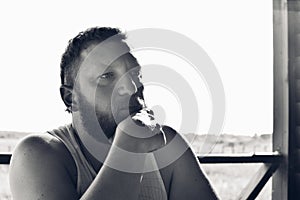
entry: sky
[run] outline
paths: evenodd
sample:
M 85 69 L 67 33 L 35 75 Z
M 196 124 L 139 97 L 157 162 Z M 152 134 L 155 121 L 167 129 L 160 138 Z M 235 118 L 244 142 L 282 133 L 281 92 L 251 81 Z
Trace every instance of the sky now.
M 64 112 L 65 108 L 59 94 L 60 81 L 59 76 L 59 65 L 61 56 L 69 40 L 79 32 L 94 26 L 105 26 L 118 27 L 122 30 L 129 32 L 136 29 L 149 28 L 157 28 L 170 30 L 184 35 L 196 43 L 203 49 L 214 64 L 221 78 L 224 87 L 226 103 L 226 112 L 222 133 L 248 135 L 272 133 L 273 125 L 273 97 L 272 40 L 272 0 L 223 0 L 207 1 L 202 0 L 187 2 L 166 0 L 162 1 L 155 0 L 145 2 L 136 0 L 131 1 L 57 1 L 1 1 L 0 6 L 0 22 L 1 26 L 0 49 L 1 58 L 0 75 L 0 89 L 1 93 L 0 106 L 0 131 L 44 132 L 71 122 L 71 116 Z M 196 133 L 202 134 L 206 132 L 211 122 L 213 108 L 210 93 L 204 79 L 192 70 L 191 66 L 179 56 L 166 52 L 155 50 L 145 50 L 134 53 L 142 65 L 157 64 L 170 67 L 179 73 L 187 81 L 195 95 L 199 107 L 194 109 L 199 115 L 199 128 Z M 149 83 L 145 88 L 145 95 L 148 106 L 160 113 L 160 117 L 163 122 L 177 129 L 183 121 L 182 116 L 183 101 L 171 88 Z

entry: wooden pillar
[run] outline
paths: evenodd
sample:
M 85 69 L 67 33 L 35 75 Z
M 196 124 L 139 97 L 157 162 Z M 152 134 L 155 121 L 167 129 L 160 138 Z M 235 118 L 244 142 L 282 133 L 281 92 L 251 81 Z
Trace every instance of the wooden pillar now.
M 273 145 L 273 150 L 277 150 L 284 156 L 284 160 L 281 166 L 273 178 L 273 199 L 300 199 L 300 0 L 273 0 L 274 19 L 274 122 Z
M 288 23 L 287 0 L 273 0 L 273 40 L 274 48 L 273 57 L 274 71 L 273 69 L 274 77 L 274 86 L 273 119 L 273 151 L 279 151 L 283 156 L 283 161 L 273 177 L 273 181 L 272 186 L 273 190 L 272 195 L 272 199 L 277 200 L 281 200 L 288 199 L 288 186 L 289 148 L 289 115 L 289 95 L 288 91 L 289 87 L 288 80 Z
M 289 75 L 289 133 L 290 137 L 289 142 L 289 152 L 290 156 L 289 161 L 289 199 L 300 199 L 300 1 L 293 0 L 288 0 L 288 57 L 289 61 L 288 65 Z

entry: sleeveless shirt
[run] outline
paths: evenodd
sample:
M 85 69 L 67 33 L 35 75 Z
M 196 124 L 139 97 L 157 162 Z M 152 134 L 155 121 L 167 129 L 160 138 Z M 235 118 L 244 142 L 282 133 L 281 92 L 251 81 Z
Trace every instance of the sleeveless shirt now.
M 79 196 L 82 196 L 87 189 L 95 178 L 97 174 L 92 166 L 88 162 L 80 148 L 77 138 L 76 133 L 71 124 L 63 126 L 57 129 L 47 132 L 49 133 L 63 142 L 63 143 L 71 154 L 76 165 L 77 173 L 77 182 L 76 189 Z M 168 200 L 167 195 L 161 175 L 159 170 L 151 172 L 145 173 L 142 175 L 141 182 L 140 190 L 138 200 Z M 150 156 L 146 164 L 155 166 L 156 164 L 154 157 Z
M 88 162 L 80 148 L 80 146 L 76 138 L 76 134 L 74 130 L 71 126 L 71 124 L 68 125 L 60 127 L 59 128 L 52 131 L 48 131 L 48 134 L 49 133 L 57 138 L 61 141 L 63 142 L 63 143 L 71 154 L 76 165 L 77 171 L 77 184 L 76 189 L 79 196 L 82 196 L 83 194 L 92 182 L 96 176 L 97 174 L 92 166 Z

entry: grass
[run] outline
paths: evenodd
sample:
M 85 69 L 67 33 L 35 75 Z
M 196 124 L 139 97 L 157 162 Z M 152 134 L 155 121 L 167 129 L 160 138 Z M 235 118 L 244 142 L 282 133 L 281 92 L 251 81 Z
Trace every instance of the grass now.
M 257 171 L 262 164 L 217 164 L 219 165 L 213 164 L 206 164 L 202 166 L 203 170 L 205 171 L 208 177 L 216 191 L 221 200 L 234 200 L 238 199 L 238 198 L 241 193 L 243 188 L 245 187 L 252 177 Z M 264 188 L 257 199 L 264 200 L 271 199 L 271 183 L 270 181 Z

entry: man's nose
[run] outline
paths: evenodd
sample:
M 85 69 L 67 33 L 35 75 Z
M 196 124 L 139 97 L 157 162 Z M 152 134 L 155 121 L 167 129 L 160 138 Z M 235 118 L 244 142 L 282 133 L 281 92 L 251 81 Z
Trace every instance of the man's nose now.
M 118 90 L 119 95 L 131 95 L 137 92 L 137 87 L 136 83 L 135 83 L 130 75 L 126 74 L 127 75 L 123 76 L 119 83 Z

